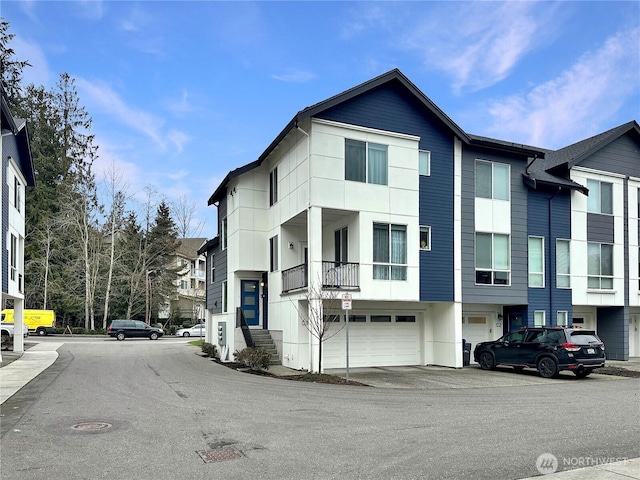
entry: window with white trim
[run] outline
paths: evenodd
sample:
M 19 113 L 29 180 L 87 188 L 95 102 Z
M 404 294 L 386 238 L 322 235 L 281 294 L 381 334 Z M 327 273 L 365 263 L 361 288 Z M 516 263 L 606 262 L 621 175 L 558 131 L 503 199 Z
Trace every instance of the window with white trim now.
M 381 223 L 373 223 L 373 278 L 384 280 L 407 280 L 407 229 L 406 225 L 400 225 Z
M 348 227 L 344 227 L 340 229 L 334 231 L 334 239 L 335 261 L 337 265 L 348 263 Z
M 567 326 L 568 324 L 568 312 L 566 311 L 557 311 L 557 315 L 556 324 L 558 326 Z
M 431 226 L 420 226 L 420 250 L 431 250 Z
M 570 240 L 560 239 L 556 239 L 556 284 L 557 288 L 571 288 L 570 251 Z
M 505 234 L 483 233 L 476 233 L 475 252 L 475 260 L 476 284 L 501 285 L 510 285 L 510 236 Z
M 278 172 L 276 167 L 270 172 L 269 183 L 269 194 L 270 206 L 274 205 L 278 200 Z
M 221 226 L 221 246 L 222 250 L 223 250 L 227 248 L 227 217 L 226 217 L 222 219 Z
M 430 176 L 431 153 L 430 151 L 420 150 L 419 153 L 419 174 L 425 176 Z
M 18 256 L 17 237 L 13 234 L 11 234 L 10 239 L 10 277 L 12 281 L 15 281 L 17 277 L 18 260 Z
M 270 272 L 278 271 L 278 235 L 274 235 L 276 236 L 269 238 L 270 246 Z
M 210 284 L 214 284 L 215 280 L 215 254 L 213 253 L 209 255 L 210 267 Z
M 609 244 L 590 242 L 588 245 L 588 273 L 588 288 L 593 289 L 613 289 L 613 245 Z
M 497 200 L 503 200 L 508 201 L 510 198 L 510 165 L 482 160 L 477 159 L 475 165 L 476 165 L 475 186 L 475 197 Z
M 545 326 L 546 322 L 545 315 L 545 311 L 535 311 L 534 314 L 534 326 L 536 327 L 540 327 Z
M 587 201 L 587 208 L 588 212 L 592 213 L 613 214 L 612 205 L 613 201 L 612 197 L 613 191 L 613 184 L 611 183 L 598 181 L 599 180 L 587 179 L 587 187 L 589 190 Z
M 345 139 L 345 180 L 382 185 L 388 185 L 388 149 L 387 145 L 377 144 L 349 139 Z
M 529 236 L 528 241 L 528 266 L 529 272 L 528 277 L 529 287 L 538 288 L 544 287 L 544 237 Z
M 225 282 L 222 282 L 222 313 L 226 313 L 228 309 L 228 303 L 227 299 L 228 295 L 227 281 L 223 281 Z
M 18 212 L 22 211 L 21 210 L 22 194 L 22 187 L 21 183 L 17 177 L 14 177 L 14 205 Z

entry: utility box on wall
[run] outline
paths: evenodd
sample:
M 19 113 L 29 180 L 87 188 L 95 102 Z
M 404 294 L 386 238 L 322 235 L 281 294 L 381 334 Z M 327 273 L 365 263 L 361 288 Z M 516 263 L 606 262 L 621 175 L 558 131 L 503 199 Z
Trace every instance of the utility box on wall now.
M 226 322 L 219 322 L 218 325 L 218 344 L 221 345 L 226 345 L 227 342 L 226 337 Z

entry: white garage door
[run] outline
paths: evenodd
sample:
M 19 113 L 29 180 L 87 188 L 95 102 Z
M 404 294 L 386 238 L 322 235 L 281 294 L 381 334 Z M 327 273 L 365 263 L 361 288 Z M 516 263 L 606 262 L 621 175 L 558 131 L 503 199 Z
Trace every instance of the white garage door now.
M 418 365 L 420 361 L 420 348 L 419 327 L 415 316 L 392 316 L 379 315 L 375 316 L 366 316 L 366 321 L 349 322 L 349 366 L 353 367 Z M 344 327 L 336 336 L 324 342 L 323 347 L 323 368 L 346 368 L 346 331 Z M 375 321 L 387 317 L 391 321 Z
M 473 357 L 473 350 L 477 344 L 481 342 L 493 340 L 490 336 L 489 331 L 489 321 L 487 317 L 479 315 L 477 316 L 463 316 L 462 337 L 467 343 L 471 343 L 471 363 L 475 363 Z

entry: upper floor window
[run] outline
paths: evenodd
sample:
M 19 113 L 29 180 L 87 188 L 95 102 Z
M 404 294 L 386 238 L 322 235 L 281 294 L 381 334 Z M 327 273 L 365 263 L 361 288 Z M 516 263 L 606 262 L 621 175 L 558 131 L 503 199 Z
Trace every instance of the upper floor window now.
M 221 247 L 223 250 L 227 248 L 227 219 L 226 217 L 222 219 L 221 226 Z
M 476 174 L 475 179 L 476 197 L 498 200 L 504 200 L 508 201 L 510 197 L 510 166 L 506 164 L 491 162 L 480 160 L 476 160 Z
M 505 234 L 481 233 L 476 233 L 475 258 L 476 284 L 510 285 L 510 236 Z
M 587 182 L 587 187 L 589 191 L 587 202 L 587 210 L 592 213 L 613 214 L 612 205 L 613 202 L 612 197 L 613 184 L 596 180 L 588 179 Z
M 270 246 L 270 271 L 273 272 L 278 270 L 278 235 L 274 235 L 276 236 L 269 238 Z
M 420 226 L 420 250 L 431 250 L 431 226 Z
M 373 278 L 385 280 L 407 280 L 407 257 L 406 226 L 381 223 L 373 223 Z
M 212 253 L 209 257 L 210 265 L 210 283 L 214 285 L 215 279 L 215 254 Z
M 588 243 L 588 288 L 595 289 L 613 289 L 613 245 L 609 244 L 593 243 Z
M 14 177 L 14 205 L 16 209 L 20 212 L 21 210 L 22 194 L 21 189 L 22 191 L 22 187 L 21 183 L 17 177 Z
M 337 264 L 343 264 L 348 262 L 348 227 L 344 227 L 334 232 L 335 260 Z
M 275 204 L 278 200 L 278 176 L 277 167 L 270 172 L 269 183 L 269 196 L 270 206 Z
M 545 326 L 546 322 L 545 315 L 545 311 L 535 311 L 534 314 L 534 326 L 536 327 L 540 327 Z
M 536 237 L 530 236 L 528 240 L 528 257 L 529 279 L 529 287 L 544 287 L 544 239 L 541 237 Z
M 419 175 L 430 176 L 431 151 L 427 151 L 419 150 Z
M 345 139 L 345 180 L 384 185 L 388 185 L 388 160 L 387 155 L 388 147 L 383 145 L 353 140 L 349 139 Z
M 570 240 L 557 239 L 556 242 L 556 284 L 557 288 L 571 288 L 570 276 L 571 272 L 570 267 Z
M 18 246 L 17 237 L 13 234 L 11 234 L 10 241 L 10 265 L 11 267 L 10 272 L 10 276 L 11 280 L 15 281 L 16 280 L 18 264 Z

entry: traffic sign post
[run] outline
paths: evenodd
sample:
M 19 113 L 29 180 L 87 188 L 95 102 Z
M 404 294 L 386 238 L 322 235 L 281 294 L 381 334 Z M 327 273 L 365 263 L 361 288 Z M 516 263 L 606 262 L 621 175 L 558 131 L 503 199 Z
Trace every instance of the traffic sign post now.
M 352 308 L 352 296 L 348 293 L 344 293 L 342 296 L 342 308 L 345 312 L 346 330 L 346 381 L 349 382 L 349 312 Z

